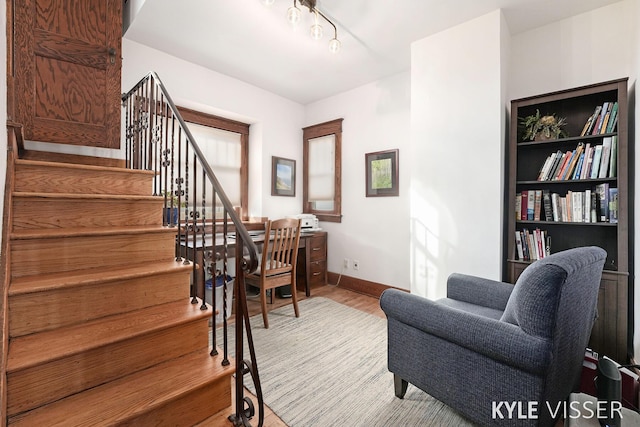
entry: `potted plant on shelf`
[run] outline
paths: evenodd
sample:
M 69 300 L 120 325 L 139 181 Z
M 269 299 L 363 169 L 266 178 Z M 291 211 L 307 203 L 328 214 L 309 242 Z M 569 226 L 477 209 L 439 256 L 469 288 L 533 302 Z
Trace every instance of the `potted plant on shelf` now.
M 541 116 L 540 111 L 536 109 L 536 113 L 519 119 L 521 127 L 524 127 L 523 141 L 538 141 L 558 139 L 566 137 L 567 133 L 561 128 L 566 125 L 566 119 L 562 117 L 558 118 L 555 114 Z

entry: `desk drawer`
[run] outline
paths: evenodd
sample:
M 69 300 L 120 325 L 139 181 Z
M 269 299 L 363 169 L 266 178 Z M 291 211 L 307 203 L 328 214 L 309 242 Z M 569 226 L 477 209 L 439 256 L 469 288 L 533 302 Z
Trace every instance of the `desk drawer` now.
M 316 261 L 310 262 L 308 266 L 309 270 L 308 272 L 309 280 L 309 285 L 313 286 L 314 285 L 324 285 L 326 282 L 326 260 L 322 260 L 320 261 Z
M 310 261 L 326 260 L 327 251 L 326 244 L 326 238 L 325 234 L 320 236 L 315 236 L 310 239 L 308 243 L 307 243 L 309 247 Z

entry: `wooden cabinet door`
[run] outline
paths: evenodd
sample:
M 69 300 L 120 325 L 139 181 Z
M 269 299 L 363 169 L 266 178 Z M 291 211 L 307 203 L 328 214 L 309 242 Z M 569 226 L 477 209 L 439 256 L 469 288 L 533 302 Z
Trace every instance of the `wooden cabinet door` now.
M 120 120 L 122 9 L 122 0 L 12 0 L 13 24 L 12 68 L 8 72 L 12 75 L 13 87 L 10 93 L 14 121 L 23 124 L 26 140 L 99 147 L 116 148 L 120 147 Z

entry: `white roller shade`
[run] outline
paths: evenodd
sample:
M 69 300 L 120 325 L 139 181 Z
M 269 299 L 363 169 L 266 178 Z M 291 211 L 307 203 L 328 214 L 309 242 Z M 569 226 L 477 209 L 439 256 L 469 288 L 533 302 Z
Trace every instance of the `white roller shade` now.
M 310 202 L 333 201 L 335 196 L 335 134 L 321 137 L 309 140 L 308 190 L 308 198 Z
M 234 206 L 240 206 L 241 202 L 241 135 L 237 133 L 218 129 L 189 122 L 188 126 L 194 138 L 214 172 L 224 191 Z

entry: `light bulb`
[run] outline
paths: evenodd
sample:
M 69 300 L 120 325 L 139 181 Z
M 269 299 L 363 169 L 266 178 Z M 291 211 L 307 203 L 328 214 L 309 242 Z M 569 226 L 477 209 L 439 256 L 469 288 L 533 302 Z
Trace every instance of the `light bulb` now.
M 315 24 L 311 26 L 311 35 L 314 40 L 318 40 L 322 38 L 323 34 L 323 29 L 321 25 L 317 23 L 315 23 Z
M 273 4 L 275 0 L 262 0 L 265 5 L 269 6 Z
M 341 48 L 341 42 L 336 38 L 334 38 L 330 40 L 329 45 L 329 49 L 331 53 L 335 54 L 339 52 Z
M 288 9 L 287 14 L 287 19 L 291 25 L 295 25 L 300 21 L 301 17 L 301 13 L 299 9 L 295 6 L 292 6 Z

